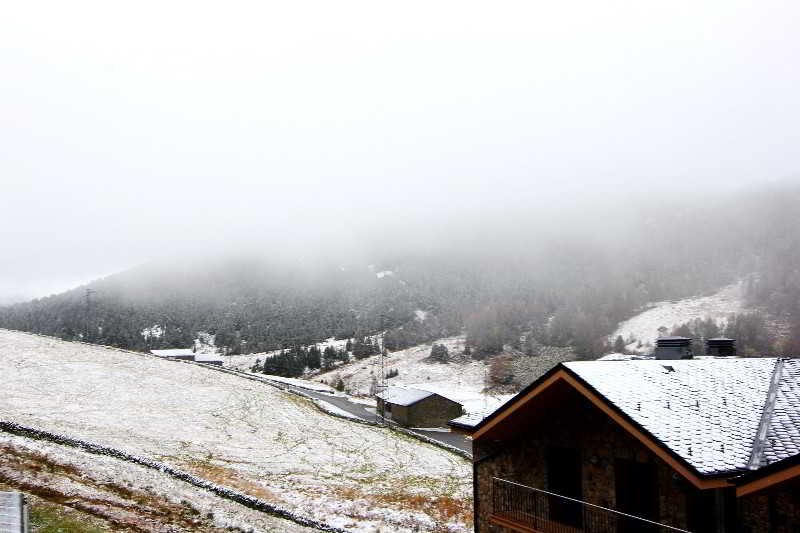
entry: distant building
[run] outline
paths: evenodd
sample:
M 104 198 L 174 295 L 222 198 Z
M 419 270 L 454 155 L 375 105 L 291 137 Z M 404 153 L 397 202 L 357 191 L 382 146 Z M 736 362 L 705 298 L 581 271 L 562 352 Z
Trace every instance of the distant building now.
M 223 360 L 220 355 L 214 354 L 207 354 L 195 353 L 194 356 L 194 361 L 200 363 L 221 366 L 223 365 Z
M 170 359 L 186 360 L 191 361 L 195 361 L 195 353 L 190 349 L 163 349 L 159 350 L 151 350 L 150 353 L 159 357 Z
M 377 409 L 379 413 L 383 413 L 386 418 L 406 427 L 443 427 L 450 420 L 463 415 L 463 408 L 461 404 L 432 392 L 412 388 L 390 387 L 388 389 L 377 395 Z
M 711 357 L 698 360 L 676 350 L 658 360 L 573 362 L 559 364 L 489 416 L 453 419 L 450 426 L 473 436 L 475 533 L 516 532 L 676 532 L 800 532 L 800 359 Z M 731 339 L 713 339 L 730 353 Z

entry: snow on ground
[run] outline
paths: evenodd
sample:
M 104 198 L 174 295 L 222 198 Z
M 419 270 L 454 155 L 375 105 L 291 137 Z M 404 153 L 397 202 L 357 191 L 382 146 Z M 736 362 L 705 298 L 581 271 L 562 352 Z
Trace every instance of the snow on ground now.
M 79 510 L 120 526 L 128 526 L 140 531 L 217 531 L 221 528 L 239 528 L 244 531 L 299 533 L 317 531 L 298 524 L 247 508 L 154 470 L 109 457 L 91 454 L 77 449 L 0 433 L 0 477 L 6 485 Z
M 266 359 L 274 356 L 280 354 L 282 350 L 275 350 L 268 352 L 263 352 L 240 355 L 226 356 L 224 359 L 224 366 L 231 369 L 243 371 L 249 371 L 258 360 L 262 362 Z M 348 339 L 336 339 L 332 337 L 315 344 L 323 352 L 329 345 L 338 350 L 346 347 Z M 381 337 L 379 336 L 374 336 L 373 339 Z
M 450 453 L 382 428 L 360 425 L 323 414 L 307 400 L 258 383 L 190 364 L 0 329 L 0 365 L 3 369 L 3 400 L 0 404 L 0 418 L 84 439 L 150 457 L 328 523 L 358 532 L 377 531 L 448 530 L 458 532 L 471 530 L 471 474 L 467 461 Z M 460 510 L 454 516 L 448 513 L 453 504 Z
M 456 361 L 445 364 L 425 361 L 431 350 L 431 344 L 425 344 L 398 351 L 389 353 L 385 360 L 386 369 L 398 369 L 399 375 L 387 381 L 390 386 L 410 387 L 433 392 L 462 403 L 468 412 L 492 410 L 507 400 L 512 395 L 501 395 L 495 396 L 483 394 L 488 365 L 481 361 L 465 360 L 456 356 Z M 380 375 L 380 356 L 374 356 L 356 361 L 315 377 L 316 380 L 322 379 L 331 384 L 340 376 L 345 383 L 346 389 L 352 395 L 369 396 L 373 380 Z M 452 357 L 463 353 L 464 345 L 464 336 L 457 336 L 436 341 L 437 344 L 444 344 Z
M 259 374 L 261 376 L 269 380 L 296 386 L 315 391 L 329 393 L 336 393 L 335 389 L 325 384 L 308 380 L 271 375 Z
M 725 287 L 716 293 L 709 296 L 683 299 L 675 302 L 666 301 L 650 304 L 645 311 L 621 323 L 609 339 L 612 344 L 618 336 L 622 336 L 627 345 L 627 350 L 639 353 L 648 353 L 652 352 L 654 341 L 659 335 L 659 328 L 664 327 L 671 331 L 674 327 L 698 318 L 702 319 L 711 318 L 721 324 L 727 321 L 730 315 L 744 310 L 743 301 L 743 289 L 741 283 L 736 283 Z M 642 346 L 637 346 L 640 341 Z

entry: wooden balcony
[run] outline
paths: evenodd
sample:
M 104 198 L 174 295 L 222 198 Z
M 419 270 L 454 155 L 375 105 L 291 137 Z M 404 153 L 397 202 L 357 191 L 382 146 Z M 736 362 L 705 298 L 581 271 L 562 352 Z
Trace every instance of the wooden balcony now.
M 685 530 L 571 498 L 506 480 L 494 478 L 492 495 L 493 501 L 493 510 L 490 521 L 494 524 L 518 533 L 689 533 Z

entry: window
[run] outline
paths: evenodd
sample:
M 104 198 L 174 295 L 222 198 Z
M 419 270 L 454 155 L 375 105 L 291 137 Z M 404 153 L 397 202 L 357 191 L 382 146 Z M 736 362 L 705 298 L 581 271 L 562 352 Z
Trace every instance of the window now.
M 654 521 L 659 521 L 658 481 L 657 469 L 654 464 L 644 463 L 628 460 L 616 459 L 615 464 L 615 479 L 616 509 L 621 512 Z M 631 520 L 618 525 L 618 532 L 637 532 L 658 531 L 638 521 Z
M 562 448 L 553 448 L 548 451 L 547 458 L 547 490 L 561 496 L 578 500 L 582 500 L 582 473 L 581 456 L 578 450 Z M 548 501 L 550 519 L 557 522 L 574 527 L 581 527 L 583 522 L 582 507 L 580 503 L 555 496 L 549 496 Z

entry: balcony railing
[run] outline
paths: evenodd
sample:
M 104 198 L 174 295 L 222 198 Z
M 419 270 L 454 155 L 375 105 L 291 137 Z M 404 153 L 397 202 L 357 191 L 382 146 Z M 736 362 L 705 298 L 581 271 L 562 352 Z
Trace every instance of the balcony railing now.
M 690 533 L 685 530 L 662 524 L 642 518 L 506 480 L 493 478 L 493 511 L 491 519 L 494 523 L 517 531 L 534 533 Z

